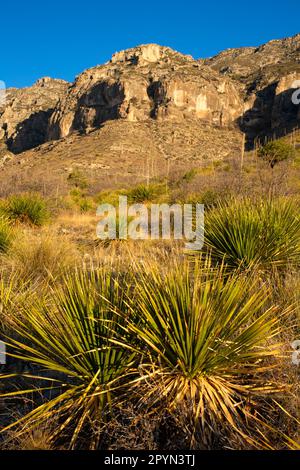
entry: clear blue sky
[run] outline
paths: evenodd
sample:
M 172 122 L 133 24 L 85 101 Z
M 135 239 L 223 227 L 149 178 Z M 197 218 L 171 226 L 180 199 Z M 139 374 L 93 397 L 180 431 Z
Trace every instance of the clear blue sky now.
M 122 0 L 90 1 L 48 0 L 6 1 L 0 5 L 1 20 L 0 27 L 1 47 L 0 80 L 4 80 L 8 86 L 30 86 L 38 77 L 49 76 L 71 80 L 84 69 L 107 61 L 115 51 L 125 49 L 139 44 L 152 42 L 172 47 L 178 51 L 192 55 L 197 58 L 212 56 L 224 48 L 257 45 L 272 39 L 293 35 L 300 31 L 300 24 L 299 20 L 300 8 L 299 0 L 259 0 L 236 1 L 162 0 Z

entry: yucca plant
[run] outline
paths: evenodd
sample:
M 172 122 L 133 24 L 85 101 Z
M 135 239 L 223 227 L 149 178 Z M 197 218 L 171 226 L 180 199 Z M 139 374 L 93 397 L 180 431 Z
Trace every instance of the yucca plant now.
M 277 387 L 268 380 L 266 370 L 271 367 L 275 357 L 279 354 L 280 348 L 275 339 L 279 332 L 279 316 L 276 307 L 268 307 L 268 293 L 255 279 L 235 275 L 225 276 L 222 268 L 217 270 L 211 269 L 209 265 L 194 264 L 190 266 L 186 263 L 176 266 L 168 274 L 162 274 L 161 270 L 154 268 L 140 275 L 135 307 L 140 319 L 138 323 L 129 316 L 127 329 L 135 335 L 140 348 L 140 354 L 144 356 L 140 369 L 141 377 L 140 385 L 141 401 L 145 406 L 162 408 L 166 408 L 175 413 L 185 408 L 194 426 L 194 431 L 200 432 L 204 441 L 211 432 L 217 433 L 221 426 L 228 426 L 245 437 L 250 418 L 255 419 L 249 410 L 252 405 L 255 409 L 255 397 L 274 392 Z
M 206 214 L 205 223 L 205 245 L 210 252 L 214 260 L 225 263 L 231 268 L 249 269 L 253 266 L 258 266 L 262 269 L 269 269 L 276 266 L 282 268 L 288 265 L 300 265 L 300 217 L 297 205 L 288 199 L 276 199 L 252 201 L 248 199 L 233 199 L 230 203 L 220 204 L 213 210 Z
M 42 226 L 47 221 L 49 217 L 49 213 L 47 207 L 46 201 L 38 194 L 34 193 L 30 194 L 25 193 L 23 194 L 17 194 L 10 197 L 2 204 L 1 210 L 7 218 L 16 222 L 25 223 L 29 223 L 38 226 Z
M 121 288 L 121 277 L 108 270 L 101 269 L 94 271 L 78 271 L 75 276 L 66 276 L 63 288 L 53 292 L 54 305 L 49 304 L 46 300 L 30 305 L 26 308 L 22 319 L 16 318 L 14 328 L 14 336 L 7 336 L 7 346 L 10 356 L 35 366 L 36 373 L 23 375 L 31 384 L 28 388 L 1 394 L 3 398 L 27 396 L 36 392 L 34 408 L 16 422 L 13 423 L 1 431 L 17 426 L 19 434 L 34 428 L 56 416 L 58 424 L 50 439 L 52 443 L 65 435 L 69 436 L 69 448 L 80 446 L 80 437 L 83 433 L 87 441 L 85 445 L 93 448 L 97 447 L 100 438 L 99 429 L 111 411 L 112 404 L 122 400 L 123 393 L 134 375 L 135 353 L 129 348 L 123 348 L 112 342 L 121 328 L 122 323 L 115 311 L 120 310 L 126 312 L 126 290 Z M 13 374 L 0 376 L 3 386 L 12 380 Z M 48 399 L 39 404 L 38 394 L 47 395 Z

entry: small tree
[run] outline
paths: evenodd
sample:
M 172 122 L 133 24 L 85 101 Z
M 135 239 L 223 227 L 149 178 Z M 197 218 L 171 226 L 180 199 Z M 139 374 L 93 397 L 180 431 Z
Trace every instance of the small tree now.
M 268 162 L 272 168 L 279 162 L 295 158 L 295 150 L 293 146 L 281 140 L 271 141 L 259 148 L 258 152 L 258 156 L 262 158 Z

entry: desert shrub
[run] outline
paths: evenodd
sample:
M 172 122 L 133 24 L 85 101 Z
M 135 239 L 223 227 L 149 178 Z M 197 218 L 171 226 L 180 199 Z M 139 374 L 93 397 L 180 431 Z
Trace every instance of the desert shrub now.
M 71 204 L 71 206 L 78 208 L 82 213 L 87 212 L 93 209 L 94 207 L 94 203 L 92 199 L 86 195 L 85 191 L 81 189 L 77 188 L 73 188 L 70 192 Z
M 9 223 L 5 218 L 0 216 L 0 253 L 4 253 L 7 252 L 11 244 L 13 236 L 13 232 L 11 227 Z
M 87 198 L 82 198 L 79 202 L 79 208 L 81 212 L 87 212 L 93 209 L 93 204 L 91 200 Z
M 228 204 L 221 203 L 206 215 L 205 222 L 205 244 L 214 259 L 220 262 L 224 261 L 229 267 L 247 269 L 254 265 L 258 265 L 264 269 L 269 269 L 273 266 L 283 268 L 290 264 L 298 265 L 300 261 L 300 219 L 298 207 L 292 201 L 284 199 L 276 199 L 251 201 L 250 199 L 234 199 Z
M 152 183 L 148 185 L 144 184 L 140 184 L 127 192 L 128 200 L 133 203 L 140 203 L 151 202 L 155 200 L 159 196 L 165 192 L 165 185 Z
M 199 171 L 197 168 L 192 168 L 194 169 L 189 170 L 183 174 L 182 181 L 186 183 L 190 183 L 197 175 Z
M 272 168 L 278 163 L 287 160 L 295 158 L 296 153 L 293 146 L 281 140 L 271 141 L 266 144 L 258 149 L 258 156 L 268 162 Z
M 268 291 L 259 286 L 257 279 L 234 275 L 228 277 L 224 276 L 222 271 L 210 269 L 209 264 L 202 266 L 196 262 L 193 270 L 187 263 L 176 266 L 165 275 L 157 268 L 143 273 L 139 278 L 136 297 L 134 301 L 135 308 L 139 315 L 139 324 L 134 317 L 129 316 L 127 330 L 132 331 L 140 348 L 140 355 L 144 357 L 139 370 L 144 380 L 140 380 L 141 404 L 152 409 L 186 412 L 187 421 L 193 422 L 195 433 L 199 432 L 202 437 L 207 438 L 211 431 L 216 435 L 223 425 L 229 425 L 233 431 L 245 436 L 256 419 L 248 410 L 255 407 L 256 397 L 276 390 L 276 386 L 267 381 L 263 364 L 270 363 L 269 358 L 278 356 L 280 352 L 278 346 L 274 345 L 273 337 L 278 333 L 278 313 L 276 308 L 268 306 Z
M 46 202 L 40 195 L 36 193 L 29 194 L 23 193 L 25 194 L 20 194 L 14 195 L 9 198 L 2 204 L 1 209 L 4 214 L 11 220 L 22 223 L 29 223 L 33 225 L 40 226 L 44 225 L 47 221 L 49 217 L 49 213 Z
M 95 202 L 98 204 L 110 204 L 114 206 L 118 206 L 119 202 L 119 196 L 122 195 L 126 195 L 128 190 L 124 189 L 119 189 L 121 190 L 108 190 L 102 191 L 95 196 Z
M 206 191 L 202 193 L 200 197 L 200 202 L 205 205 L 205 209 L 209 209 L 215 206 L 222 200 L 224 200 L 224 195 L 219 192 L 212 190 L 206 190 Z
M 141 203 L 152 202 L 158 198 L 166 192 L 166 185 L 162 183 L 151 183 L 148 185 L 142 183 L 130 189 L 125 189 L 105 191 L 100 192 L 95 198 L 95 201 L 99 204 L 105 203 L 115 205 L 113 206 L 118 206 L 119 202 L 119 196 L 128 196 L 128 203 Z
M 82 190 L 86 189 L 88 186 L 88 181 L 86 177 L 80 170 L 76 169 L 69 173 L 68 178 L 68 182 L 72 185 Z

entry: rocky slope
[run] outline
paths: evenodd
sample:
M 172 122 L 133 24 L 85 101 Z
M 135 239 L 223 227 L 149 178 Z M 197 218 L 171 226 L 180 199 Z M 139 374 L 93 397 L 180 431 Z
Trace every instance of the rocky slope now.
M 120 119 L 105 122 L 102 127 L 84 135 L 74 132 L 67 137 L 44 144 L 38 147 L 15 156 L 0 167 L 0 196 L 6 195 L 14 191 L 38 191 L 54 195 L 67 193 L 70 188 L 68 177 L 78 171 L 88 182 L 89 192 L 94 193 L 107 188 L 126 187 L 151 180 L 160 180 L 167 177 L 178 178 L 190 169 L 210 166 L 213 161 L 240 155 L 242 140 L 242 135 L 237 129 L 210 125 L 190 119 L 183 120 L 180 125 L 174 125 L 173 121 L 157 121 L 152 119 L 141 122 L 132 122 L 125 119 Z

